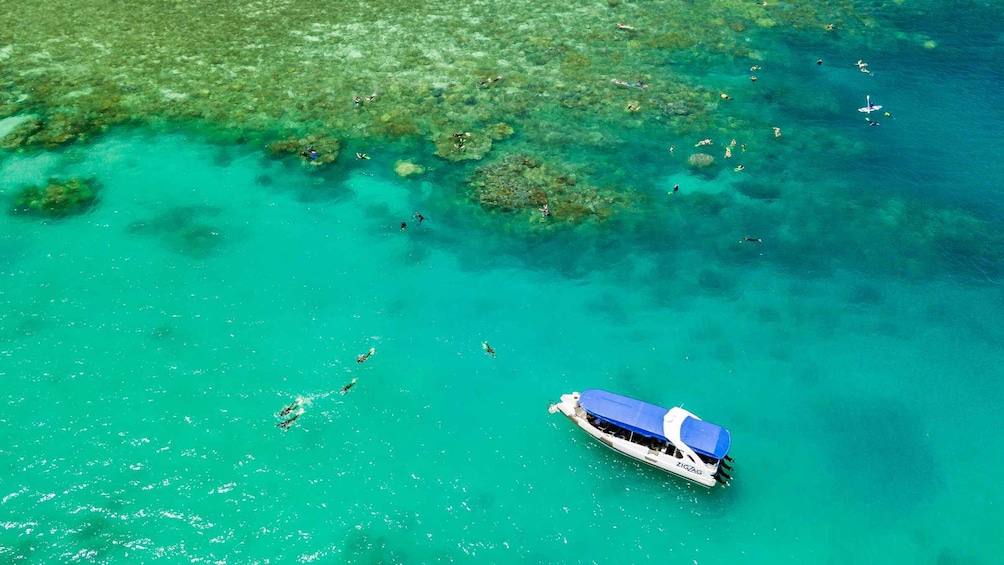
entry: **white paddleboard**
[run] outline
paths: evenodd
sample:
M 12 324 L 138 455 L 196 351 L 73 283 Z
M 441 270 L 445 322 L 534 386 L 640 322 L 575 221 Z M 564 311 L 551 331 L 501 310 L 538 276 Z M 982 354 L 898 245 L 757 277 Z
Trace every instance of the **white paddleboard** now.
M 881 110 L 882 106 L 880 105 L 875 105 L 871 104 L 870 99 L 870 94 L 866 98 L 867 105 L 864 107 L 858 109 L 859 112 L 868 113 L 875 111 Z

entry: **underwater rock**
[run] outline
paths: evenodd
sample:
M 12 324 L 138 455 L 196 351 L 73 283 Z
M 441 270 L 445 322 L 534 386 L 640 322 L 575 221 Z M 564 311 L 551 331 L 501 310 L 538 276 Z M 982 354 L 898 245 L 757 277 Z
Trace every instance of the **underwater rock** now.
M 22 147 L 28 144 L 30 139 L 36 134 L 42 130 L 44 123 L 39 118 L 30 118 L 23 121 L 0 140 L 0 148 L 14 150 Z
M 513 128 L 508 124 L 500 122 L 488 128 L 486 134 L 493 140 L 497 141 L 506 139 L 514 134 Z
M 220 209 L 209 206 L 181 206 L 163 211 L 154 217 L 144 221 L 136 221 L 126 226 L 126 233 L 131 234 L 157 237 L 169 248 L 178 253 L 199 259 L 208 257 L 214 253 L 225 243 L 226 239 L 221 229 L 206 219 L 221 215 Z
M 309 135 L 305 137 L 290 136 L 283 140 L 274 142 L 268 145 L 268 150 L 273 157 L 280 158 L 291 156 L 296 156 L 306 163 L 312 166 L 323 166 L 334 162 L 338 158 L 341 142 L 336 137 L 321 135 Z M 311 145 L 316 152 L 316 157 L 312 159 L 302 155 Z
M 95 121 L 89 121 L 83 118 L 69 116 L 62 114 L 55 114 L 45 119 L 34 117 L 24 120 L 0 140 L 0 148 L 7 149 L 20 149 L 32 146 L 53 147 L 87 139 L 92 132 L 105 130 L 106 126 Z
M 408 161 L 400 160 L 395 163 L 394 171 L 398 176 L 405 177 L 421 174 L 425 172 L 425 168 L 420 165 Z
M 547 195 L 543 190 L 546 183 L 543 179 L 536 178 L 530 172 L 540 166 L 532 158 L 519 154 L 506 156 L 501 162 L 479 167 L 467 182 L 474 188 L 474 196 L 481 206 L 487 209 L 495 209 L 508 212 L 541 207 L 547 202 Z
M 735 184 L 736 191 L 751 199 L 758 200 L 769 203 L 781 198 L 781 189 L 776 184 L 763 182 L 746 181 Z
M 624 204 L 625 198 L 613 190 L 605 191 L 577 179 L 576 174 L 566 173 L 562 174 L 544 165 L 538 160 L 523 154 L 509 154 L 502 161 L 478 167 L 468 180 L 472 190 L 472 197 L 485 209 L 507 212 L 531 211 L 535 220 L 551 223 L 577 223 L 589 218 L 603 219 L 612 216 L 615 207 Z M 536 212 L 544 203 L 548 205 L 551 215 L 546 217 Z
M 703 153 L 697 153 L 691 155 L 688 159 L 688 163 L 691 167 L 700 169 L 708 167 L 714 164 L 714 159 L 711 155 Z
M 54 178 L 49 180 L 46 186 L 29 186 L 20 191 L 15 197 L 12 212 L 16 214 L 25 213 L 48 217 L 62 217 L 84 213 L 97 203 L 97 185 L 93 179 L 72 178 L 66 181 Z

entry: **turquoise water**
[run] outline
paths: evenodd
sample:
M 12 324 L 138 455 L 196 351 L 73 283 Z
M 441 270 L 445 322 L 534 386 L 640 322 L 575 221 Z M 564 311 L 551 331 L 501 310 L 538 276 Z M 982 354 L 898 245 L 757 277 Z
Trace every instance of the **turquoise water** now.
M 0 483 L 0 561 L 15 563 L 91 562 L 334 563 L 996 563 L 1002 551 L 999 414 L 1004 336 L 1004 249 L 1001 245 L 1004 112 L 991 94 L 1000 86 L 1004 49 L 1000 12 L 962 2 L 901 11 L 901 23 L 938 41 L 935 50 L 876 41 L 867 55 L 785 36 L 772 44 L 758 82 L 763 98 L 737 101 L 785 133 L 751 140 L 743 174 L 696 175 L 663 142 L 689 149 L 699 138 L 625 127 L 606 154 L 559 148 L 607 180 L 627 179 L 644 205 L 627 217 L 550 230 L 460 205 L 461 175 L 445 166 L 409 180 L 393 174 L 395 160 L 412 157 L 437 168 L 434 156 L 382 145 L 351 147 L 329 173 L 264 157 L 260 147 L 215 144 L 195 135 L 123 127 L 69 148 L 0 154 L 0 196 L 56 176 L 97 177 L 101 202 L 87 214 L 53 221 L 9 214 L 0 219 L 0 376 L 6 386 Z M 563 392 L 599 386 L 664 405 L 681 405 L 733 431 L 733 486 L 706 490 L 626 460 L 591 442 L 546 407 Z M 894 115 L 869 128 L 857 111 L 867 93 Z M 279 411 L 299 397 L 305 411 L 288 431 L 277 429 Z M 731 68 L 703 70 L 747 78 L 739 63 Z M 852 63 L 865 57 L 876 75 L 864 76 Z M 368 162 L 349 158 L 359 148 L 373 154 Z M 494 360 L 480 349 L 487 339 L 499 354 Z M 354 361 L 372 346 L 376 352 L 365 364 Z M 349 395 L 336 391 L 358 377 Z

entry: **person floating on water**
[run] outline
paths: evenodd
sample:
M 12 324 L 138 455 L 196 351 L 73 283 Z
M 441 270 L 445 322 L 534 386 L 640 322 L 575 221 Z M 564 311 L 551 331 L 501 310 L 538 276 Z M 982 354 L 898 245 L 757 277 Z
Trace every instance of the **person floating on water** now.
M 369 351 L 363 354 L 359 355 L 357 359 L 357 363 L 362 363 L 366 361 L 371 355 L 375 353 L 375 348 L 370 348 Z
M 486 341 L 482 343 L 482 347 L 485 352 L 494 358 L 497 358 L 495 350 L 489 345 L 487 341 Z
M 340 394 L 345 395 L 356 383 L 358 379 L 357 378 L 353 378 L 350 383 L 344 386 L 340 389 Z
M 549 211 L 549 207 L 548 203 L 545 203 L 542 207 L 538 209 L 541 213 L 543 218 L 549 217 L 552 215 L 550 209 Z
M 632 31 L 636 29 L 632 26 L 624 24 L 618 22 L 615 24 L 618 29 Z
M 302 413 L 302 410 L 294 413 L 291 417 L 284 421 L 275 425 L 280 428 L 285 430 L 289 428 L 292 424 Z
M 299 153 L 300 155 L 307 158 L 311 160 L 315 160 L 317 158 L 318 154 L 314 148 L 312 144 Z
M 675 145 L 670 145 L 669 150 L 672 155 L 675 151 Z
M 402 221 L 401 224 L 400 231 L 406 231 L 407 225 L 408 224 L 404 221 Z
M 288 406 L 283 409 L 279 414 L 280 417 L 284 417 L 291 413 L 299 407 L 299 400 L 296 400 Z
M 781 130 L 779 127 L 773 126 L 774 137 L 777 138 L 781 137 Z
M 695 143 L 695 147 L 702 146 L 710 145 L 713 141 L 709 138 L 701 140 L 696 144 Z
M 762 243 L 762 238 L 757 238 L 745 237 L 739 242 L 741 243 L 745 242 L 749 242 Z

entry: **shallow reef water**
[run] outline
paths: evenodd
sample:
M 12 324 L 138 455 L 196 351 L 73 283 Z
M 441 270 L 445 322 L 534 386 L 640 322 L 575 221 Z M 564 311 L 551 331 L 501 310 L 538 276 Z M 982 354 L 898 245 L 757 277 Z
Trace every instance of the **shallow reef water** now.
M 999 0 L 684 2 L 676 0 L 367 2 L 58 0 L 16 4 L 0 1 L 0 379 L 3 384 L 0 562 L 425 563 L 995 563 L 1000 552 L 1002 488 L 992 479 L 1004 448 L 998 434 L 1004 323 L 1004 160 L 1004 111 L 992 96 L 1004 79 L 1004 9 Z M 708 491 L 615 456 L 545 410 L 558 394 L 601 387 L 668 406 L 679 404 L 733 431 L 733 485 Z M 883 109 L 863 113 L 867 95 Z M 298 418 L 282 427 L 288 405 Z

